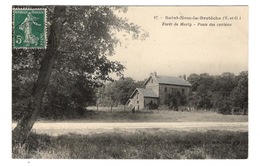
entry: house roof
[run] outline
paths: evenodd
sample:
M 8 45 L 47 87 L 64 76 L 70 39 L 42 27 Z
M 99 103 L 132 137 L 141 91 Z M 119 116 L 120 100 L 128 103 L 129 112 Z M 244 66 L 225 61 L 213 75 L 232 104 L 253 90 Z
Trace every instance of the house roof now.
M 146 85 L 146 84 L 151 78 L 151 77 L 160 84 L 167 84 L 174 85 L 187 86 L 191 86 L 191 84 L 186 80 L 182 78 L 169 76 L 164 76 L 158 75 L 154 76 L 155 75 L 151 76 L 150 76 L 146 82 L 143 84 Z
M 132 94 L 130 97 L 131 99 L 136 92 L 136 91 L 140 91 L 138 92 L 140 93 L 145 97 L 154 97 L 152 98 L 158 97 L 153 90 L 148 88 L 149 89 L 140 88 L 136 88 L 136 89 Z

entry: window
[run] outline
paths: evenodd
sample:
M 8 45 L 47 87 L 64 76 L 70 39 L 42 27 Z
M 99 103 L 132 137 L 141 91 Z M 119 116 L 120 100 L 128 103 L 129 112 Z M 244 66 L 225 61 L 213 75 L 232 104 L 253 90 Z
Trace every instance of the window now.
M 138 94 L 137 92 L 137 100 L 138 98 L 139 92 Z
M 137 104 L 139 104 L 139 100 L 137 100 Z
M 182 94 L 185 94 L 185 89 L 182 89 Z
M 151 79 L 151 83 L 153 83 L 153 79 Z
M 165 87 L 164 91 L 167 92 L 167 87 Z

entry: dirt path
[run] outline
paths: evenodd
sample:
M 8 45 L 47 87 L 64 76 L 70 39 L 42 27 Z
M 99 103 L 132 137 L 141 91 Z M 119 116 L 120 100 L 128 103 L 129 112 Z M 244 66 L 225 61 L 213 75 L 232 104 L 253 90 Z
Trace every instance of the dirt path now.
M 189 122 L 159 123 L 43 123 L 37 122 L 32 129 L 38 133 L 44 133 L 55 136 L 69 133 L 84 134 L 102 133 L 107 132 L 135 132 L 136 130 L 145 129 L 171 130 L 188 131 L 200 131 L 217 130 L 240 131 L 248 131 L 248 122 Z M 16 123 L 13 123 L 13 127 L 15 127 Z

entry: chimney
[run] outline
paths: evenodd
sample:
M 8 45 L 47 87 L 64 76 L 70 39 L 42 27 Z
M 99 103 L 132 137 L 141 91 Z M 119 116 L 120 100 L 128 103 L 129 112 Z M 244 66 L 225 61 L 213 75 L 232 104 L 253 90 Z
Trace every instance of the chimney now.
M 187 80 L 186 75 L 184 73 L 183 78 L 185 80 Z
M 154 72 L 153 74 L 156 78 L 157 76 L 157 72 Z
M 152 72 L 151 71 L 150 76 L 154 76 L 157 77 L 157 72 Z

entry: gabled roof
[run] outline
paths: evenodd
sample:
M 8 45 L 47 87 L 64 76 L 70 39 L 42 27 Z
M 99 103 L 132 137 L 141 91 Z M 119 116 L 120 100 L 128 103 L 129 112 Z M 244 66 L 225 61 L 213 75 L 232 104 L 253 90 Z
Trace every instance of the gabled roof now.
M 187 86 L 191 86 L 191 84 L 186 80 L 182 78 L 169 76 L 163 76 L 159 75 L 155 76 L 153 75 L 151 76 L 150 76 L 144 84 L 145 85 L 146 85 L 148 81 L 152 78 L 160 84 L 167 84 L 174 85 Z
M 133 92 L 130 97 L 131 99 L 136 92 L 137 91 L 143 95 L 145 97 L 151 97 L 155 98 L 158 97 L 153 90 L 148 88 L 149 89 L 140 88 L 136 88 L 134 92 Z

